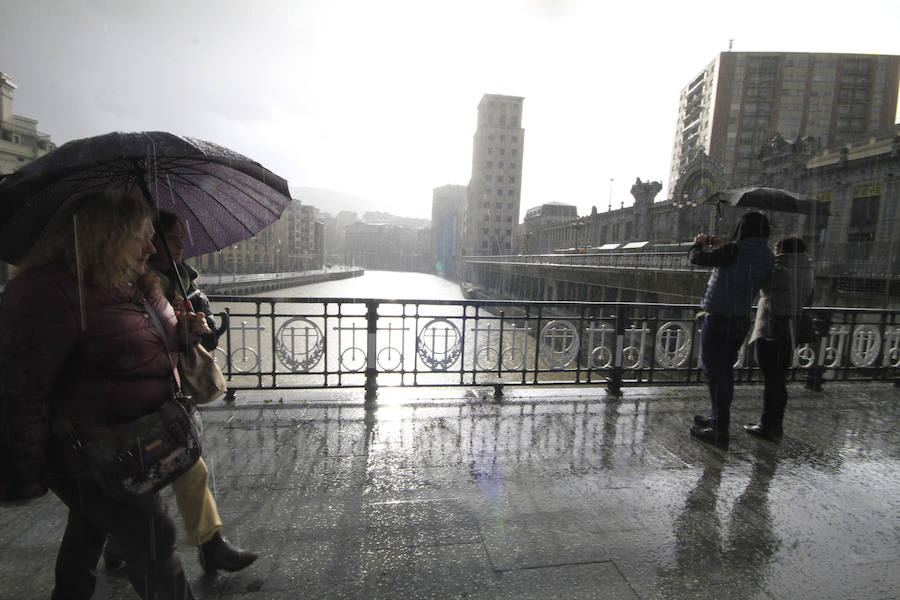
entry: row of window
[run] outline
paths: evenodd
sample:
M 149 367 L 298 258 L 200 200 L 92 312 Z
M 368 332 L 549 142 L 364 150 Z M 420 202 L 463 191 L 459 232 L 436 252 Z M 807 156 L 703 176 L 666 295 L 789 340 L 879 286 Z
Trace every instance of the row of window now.
M 502 209 L 502 202 L 498 201 L 494 202 L 494 208 L 497 209 Z M 508 210 L 512 210 L 514 206 L 512 202 L 508 202 L 510 203 L 507 203 L 507 208 Z M 490 202 L 484 202 L 483 206 L 486 210 L 490 208 Z
M 488 247 L 488 241 L 484 239 L 481 243 L 481 248 L 485 251 Z M 511 249 L 511 242 L 507 241 L 504 246 L 507 250 Z
M 515 147 L 510 150 L 510 156 L 518 156 L 518 151 Z M 498 148 L 498 154 L 502 156 L 506 154 L 506 148 Z M 491 155 L 495 152 L 493 147 L 488 147 L 487 154 Z
M 510 135 L 512 143 L 518 143 L 519 139 L 518 135 Z M 499 134 L 499 141 L 506 141 L 506 134 Z M 494 141 L 495 137 L 494 134 L 488 134 L 488 141 Z
M 486 235 L 490 233 L 490 229 L 486 227 L 482 229 L 482 233 Z M 512 235 L 512 230 L 508 228 L 505 231 L 505 235 L 509 236 Z M 495 235 L 497 235 L 501 234 L 501 229 L 499 228 L 495 228 L 494 231 Z
M 494 161 L 486 161 L 486 169 L 492 169 L 494 165 Z M 498 169 L 503 169 L 506 163 L 500 160 L 497 164 Z M 508 164 L 510 169 L 516 169 L 518 163 L 512 162 Z
M 495 182 L 500 183 L 504 181 L 504 175 L 498 175 L 492 179 L 492 174 L 485 174 L 485 182 L 497 181 Z M 515 183 L 516 179 L 516 176 L 509 176 L 509 183 Z

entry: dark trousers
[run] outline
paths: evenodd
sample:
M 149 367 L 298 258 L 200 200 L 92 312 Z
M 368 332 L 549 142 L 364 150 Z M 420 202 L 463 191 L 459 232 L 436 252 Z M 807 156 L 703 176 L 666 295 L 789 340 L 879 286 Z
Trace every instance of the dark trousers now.
M 95 571 L 107 534 L 116 539 L 126 561 L 128 577 L 133 588 L 142 600 L 188 600 L 193 598 L 180 561 L 175 552 L 176 531 L 174 523 L 167 513 L 165 504 L 158 493 L 151 493 L 129 502 L 119 502 L 105 495 L 87 475 L 54 475 L 49 477 L 50 488 L 69 508 L 67 525 L 58 553 L 55 572 L 56 581 L 51 600 L 90 600 L 96 584 Z
M 773 435 L 782 435 L 782 425 L 787 399 L 786 375 L 792 361 L 792 345 L 786 319 L 781 325 L 776 321 L 774 339 L 760 339 L 755 342 L 757 362 L 764 378 L 763 408 L 759 424 L 764 431 Z
M 701 349 L 701 358 L 709 392 L 711 405 L 711 415 L 715 422 L 715 430 L 724 435 L 728 435 L 730 420 L 730 409 L 733 397 L 733 372 L 740 348 L 749 329 L 750 323 L 747 318 L 710 314 L 702 316 L 700 337 Z

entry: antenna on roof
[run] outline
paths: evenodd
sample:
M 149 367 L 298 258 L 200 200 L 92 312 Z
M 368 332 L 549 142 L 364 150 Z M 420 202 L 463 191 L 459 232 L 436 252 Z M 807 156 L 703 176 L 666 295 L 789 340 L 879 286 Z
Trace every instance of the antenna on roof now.
M 733 39 L 729 39 L 728 52 L 732 51 L 733 43 L 734 43 L 734 39 L 732 38 Z

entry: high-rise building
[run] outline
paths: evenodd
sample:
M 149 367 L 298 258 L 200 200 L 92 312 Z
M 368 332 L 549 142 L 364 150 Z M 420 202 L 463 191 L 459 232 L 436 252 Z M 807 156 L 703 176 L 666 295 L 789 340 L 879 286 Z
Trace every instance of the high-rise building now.
M 681 91 L 669 181 L 670 193 L 681 173 L 701 151 L 722 165 L 725 186 L 759 183 L 762 175 L 756 156 L 763 145 L 778 134 L 789 140 L 812 136 L 827 144 L 893 125 L 896 114 L 900 73 L 900 56 L 855 54 L 762 52 L 722 52 Z
M 514 245 L 515 233 L 519 218 L 524 136 L 521 120 L 524 97 L 485 94 L 478 105 L 478 124 L 474 137 L 471 179 L 468 186 L 463 232 L 462 255 L 489 255 L 510 254 L 515 251 Z

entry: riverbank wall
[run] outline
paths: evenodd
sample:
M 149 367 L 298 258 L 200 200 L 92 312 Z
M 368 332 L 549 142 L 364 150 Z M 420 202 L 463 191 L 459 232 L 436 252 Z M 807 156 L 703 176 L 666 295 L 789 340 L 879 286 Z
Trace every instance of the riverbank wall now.
M 365 271 L 361 268 L 351 268 L 342 270 L 326 270 L 310 272 L 285 274 L 279 275 L 275 274 L 253 275 L 240 275 L 230 281 L 218 281 L 215 276 L 201 277 L 200 286 L 207 295 L 250 295 L 264 293 L 268 291 L 293 287 L 328 281 L 339 280 L 362 276 Z

